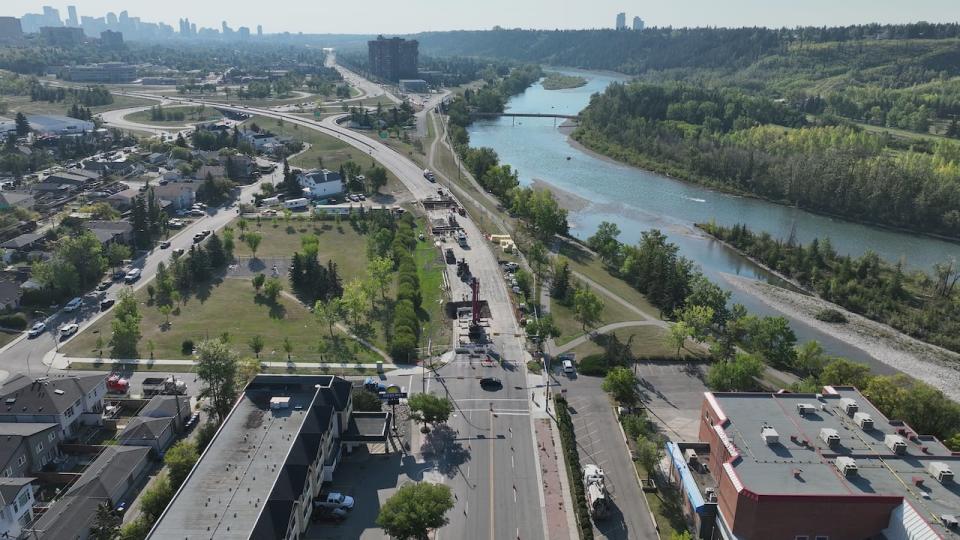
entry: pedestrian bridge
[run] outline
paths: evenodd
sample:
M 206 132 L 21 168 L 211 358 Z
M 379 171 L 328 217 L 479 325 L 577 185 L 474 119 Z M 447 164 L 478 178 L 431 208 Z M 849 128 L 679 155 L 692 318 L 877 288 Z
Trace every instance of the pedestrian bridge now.
M 556 119 L 566 120 L 574 122 L 579 122 L 579 115 L 569 115 L 549 113 L 533 113 L 511 112 L 473 112 L 472 116 L 476 118 L 486 118 L 509 117 L 513 119 L 514 125 L 517 118 L 553 118 L 556 126 Z

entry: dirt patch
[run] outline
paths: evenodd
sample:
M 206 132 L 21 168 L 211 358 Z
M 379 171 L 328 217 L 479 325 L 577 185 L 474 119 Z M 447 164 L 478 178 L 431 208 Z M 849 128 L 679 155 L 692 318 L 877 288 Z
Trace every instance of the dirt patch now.
M 552 193 L 561 207 L 571 212 L 578 212 L 588 207 L 592 202 L 580 196 L 555 186 L 544 180 L 534 178 L 532 184 L 532 188 L 536 190 L 546 190 Z

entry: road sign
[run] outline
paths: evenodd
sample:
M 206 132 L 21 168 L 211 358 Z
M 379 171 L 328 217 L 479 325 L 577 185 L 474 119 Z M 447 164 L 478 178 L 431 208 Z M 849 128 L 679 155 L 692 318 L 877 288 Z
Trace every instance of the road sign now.
M 380 399 L 391 405 L 399 404 L 401 398 L 407 398 L 407 393 L 404 387 L 396 385 L 388 385 L 383 391 L 379 392 Z
M 315 118 L 319 118 L 321 117 L 321 113 L 319 109 L 316 109 L 314 112 L 314 114 Z

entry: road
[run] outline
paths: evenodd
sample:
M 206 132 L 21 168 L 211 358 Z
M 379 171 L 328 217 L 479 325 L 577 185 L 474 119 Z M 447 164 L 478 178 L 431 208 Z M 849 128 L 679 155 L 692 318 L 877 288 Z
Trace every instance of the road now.
M 488 330 L 498 351 L 505 360 L 503 367 L 481 368 L 464 359 L 458 359 L 438 369 L 439 379 L 429 379 L 423 390 L 449 395 L 457 405 L 457 415 L 449 421 L 450 432 L 434 431 L 426 449 L 441 445 L 444 450 L 433 457 L 435 465 L 458 496 L 457 509 L 450 514 L 450 523 L 437 534 L 443 538 L 510 538 L 539 539 L 545 537 L 546 523 L 538 454 L 535 449 L 527 376 L 524 343 L 496 255 L 474 222 L 468 218 L 459 219 L 469 239 L 469 248 L 454 247 L 458 257 L 466 259 L 481 284 L 481 298 L 488 302 L 492 316 Z M 378 141 L 353 133 L 330 117 L 320 122 L 267 109 L 172 97 L 161 98 L 150 94 L 123 91 L 124 95 L 186 103 L 202 102 L 207 105 L 278 119 L 332 135 L 369 155 L 391 171 L 418 200 L 436 195 L 436 185 L 424 179 L 420 168 L 410 160 Z M 220 228 L 233 217 L 229 211 L 221 211 L 193 226 L 174 240 L 175 247 L 190 243 L 194 230 Z M 17 355 L 46 356 L 54 345 L 48 335 L 25 346 L 15 343 Z M 503 380 L 503 389 L 494 393 L 481 390 L 477 381 L 481 373 L 492 374 Z M 448 281 L 452 284 L 451 297 L 458 300 L 468 289 L 448 268 Z M 143 285 L 152 276 L 161 257 L 157 256 L 145 260 Z M 436 94 L 427 101 L 422 115 L 433 109 L 446 94 Z M 371 84 L 348 72 L 362 86 Z

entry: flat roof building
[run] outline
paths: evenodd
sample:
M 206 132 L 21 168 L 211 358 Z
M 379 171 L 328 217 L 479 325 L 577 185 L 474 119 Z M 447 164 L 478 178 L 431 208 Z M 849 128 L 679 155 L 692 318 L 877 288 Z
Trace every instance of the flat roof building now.
M 136 77 L 136 67 L 132 65 L 120 62 L 108 62 L 106 63 L 71 66 L 65 67 L 60 74 L 64 80 L 76 82 L 111 83 L 123 83 L 133 81 Z
M 73 47 L 82 44 L 85 40 L 85 35 L 83 29 L 79 28 L 61 27 L 40 27 L 40 33 L 44 40 L 50 45 L 58 47 Z
M 23 37 L 20 19 L 13 17 L 5 16 L 0 18 L 0 42 L 9 43 L 19 42 Z
M 802 538 L 813 539 L 920 538 L 960 539 L 955 519 L 960 511 L 960 489 L 951 476 L 960 470 L 960 453 L 953 453 L 935 438 L 918 434 L 903 422 L 888 419 L 853 387 L 825 387 L 822 394 L 766 393 L 706 393 L 702 409 L 698 448 L 682 443 L 667 443 L 667 453 L 672 463 L 671 476 L 678 482 L 687 502 L 687 515 L 697 523 L 698 538 Z
M 298 539 L 308 525 L 314 498 L 319 494 L 322 483 L 331 480 L 343 446 L 386 441 L 390 413 L 353 413 L 352 407 L 351 382 L 334 376 L 278 375 L 259 375 L 248 385 L 187 478 L 148 535 L 152 540 L 246 539 L 251 538 Z

